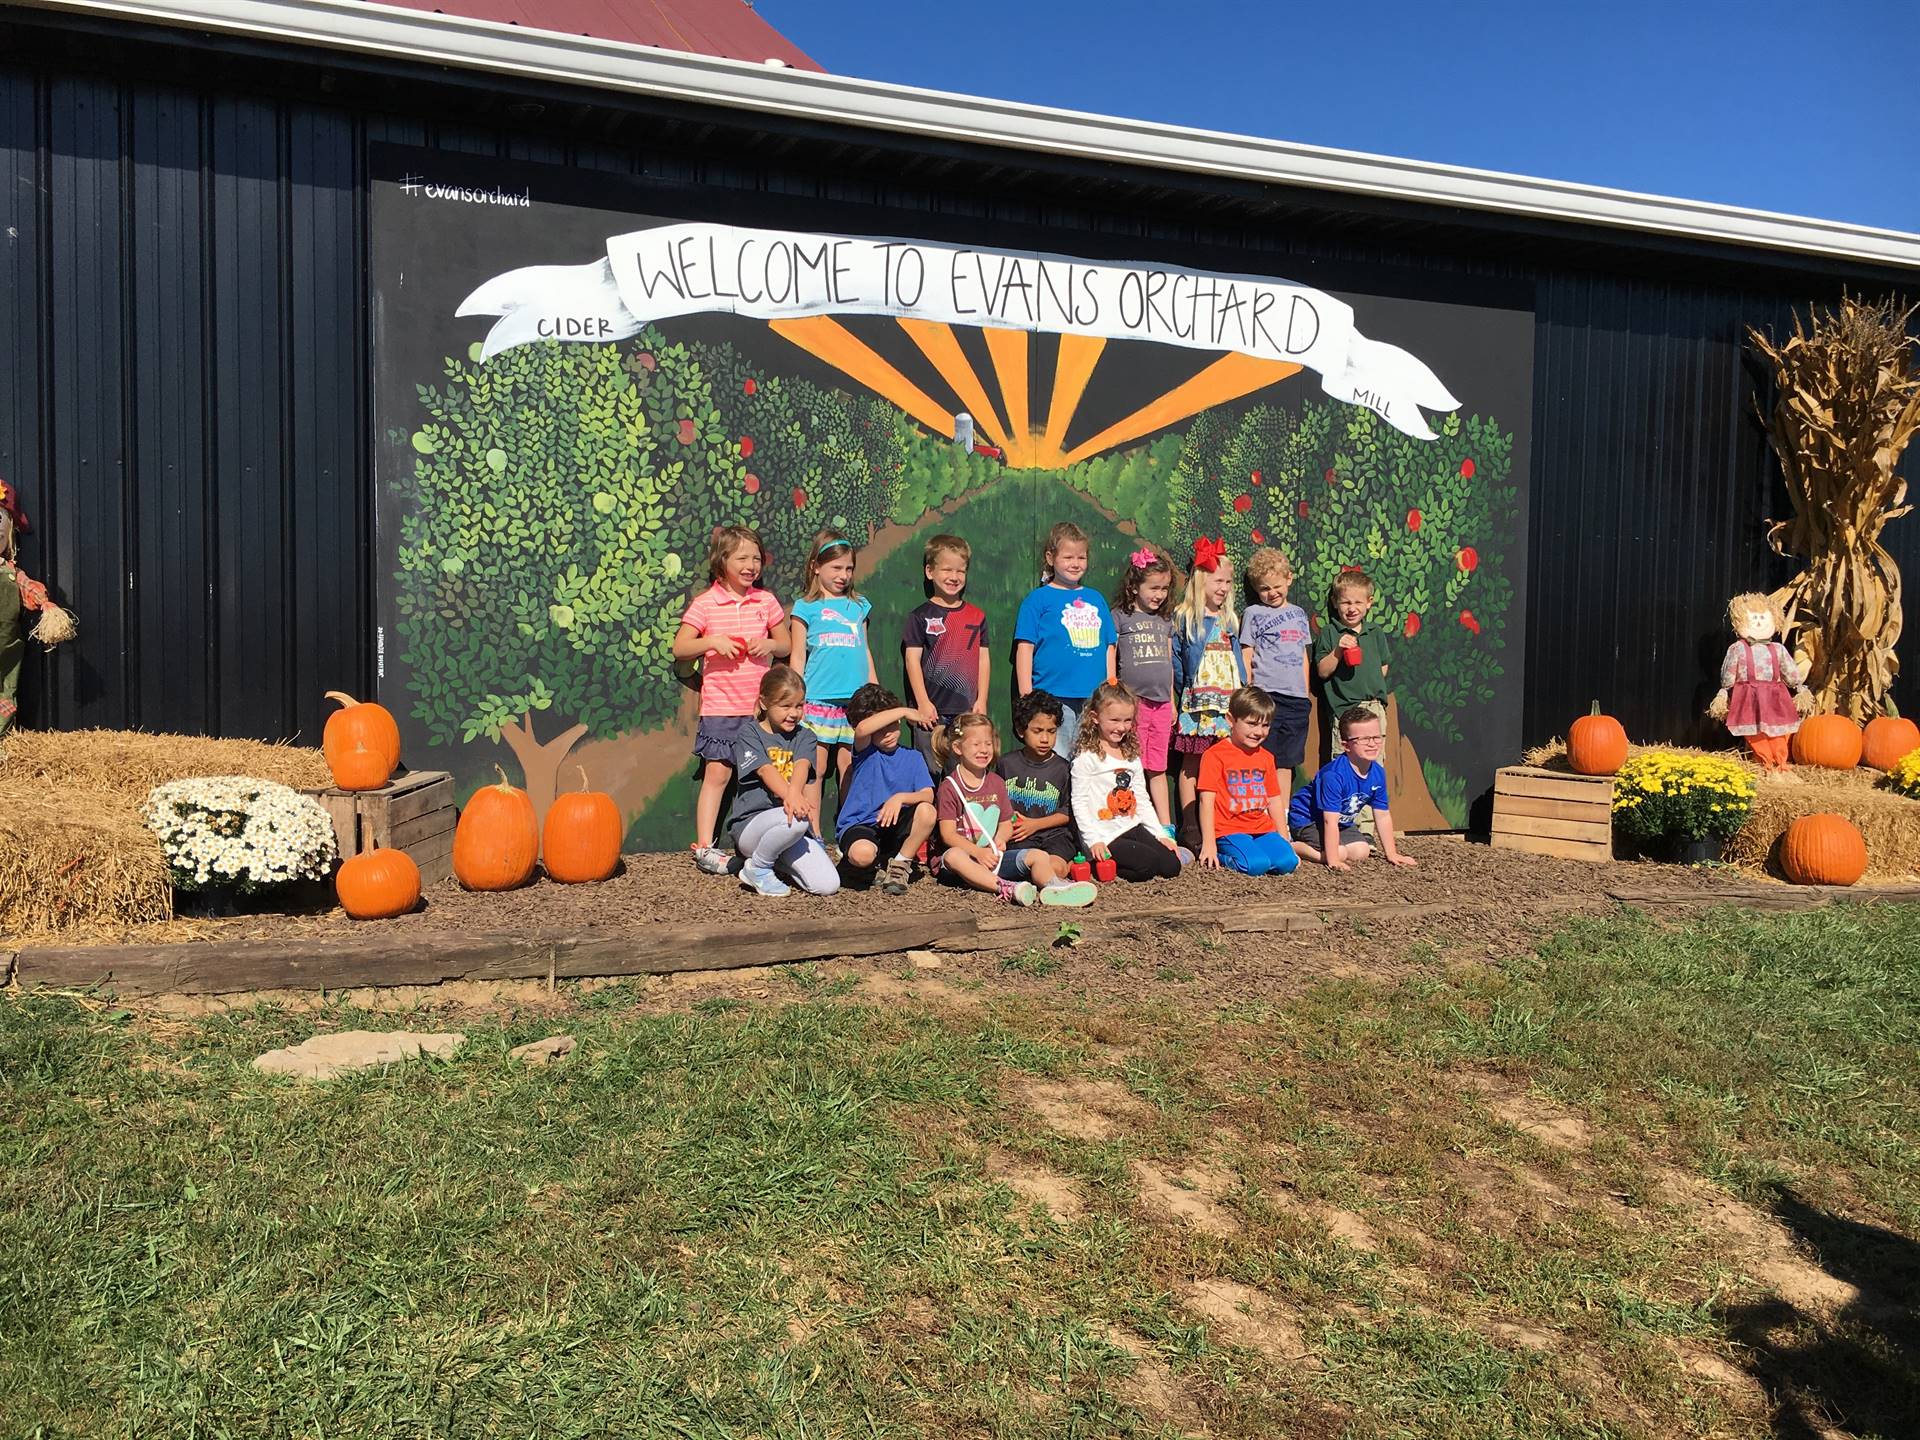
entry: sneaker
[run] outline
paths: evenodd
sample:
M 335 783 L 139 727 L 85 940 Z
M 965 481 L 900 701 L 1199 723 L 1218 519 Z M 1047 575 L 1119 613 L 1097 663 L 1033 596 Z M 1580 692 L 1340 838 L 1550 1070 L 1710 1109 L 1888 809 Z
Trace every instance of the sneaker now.
M 741 869 L 740 876 L 742 885 L 768 897 L 783 897 L 792 894 L 791 887 L 785 883 L 770 870 L 748 864 Z
M 1195 852 L 1184 845 L 1176 845 L 1176 853 L 1183 868 L 1193 865 L 1196 859 Z
M 1032 883 L 1024 880 L 1016 882 L 1002 878 L 998 883 L 998 897 L 1001 902 L 1021 906 L 1030 906 L 1036 903 L 1039 893 Z
M 843 852 L 837 843 L 825 843 L 824 850 L 826 855 L 830 862 L 836 866 L 840 865 L 843 859 Z
M 901 896 L 906 895 L 911 872 L 910 863 L 905 857 L 897 856 L 886 862 L 880 886 L 883 893 L 890 896 Z
M 1039 891 L 1039 903 L 1044 906 L 1082 907 L 1092 904 L 1096 897 L 1098 888 L 1093 882 L 1060 881 L 1049 885 Z
M 711 875 L 723 875 L 729 872 L 730 857 L 723 851 L 711 845 L 703 847 L 695 845 L 692 849 L 694 861 L 700 872 Z

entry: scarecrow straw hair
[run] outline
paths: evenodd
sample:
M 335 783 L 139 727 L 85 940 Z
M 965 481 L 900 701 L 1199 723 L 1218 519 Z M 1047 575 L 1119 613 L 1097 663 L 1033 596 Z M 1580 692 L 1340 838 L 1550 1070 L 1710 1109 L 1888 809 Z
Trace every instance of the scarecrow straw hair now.
M 1911 882 L 1920 867 L 1920 800 L 1909 799 L 1888 788 L 1879 772 L 1867 769 L 1836 770 L 1796 765 L 1793 781 L 1779 781 L 1751 763 L 1746 755 L 1729 751 L 1707 751 L 1677 745 L 1629 746 L 1630 755 L 1655 749 L 1685 755 L 1708 755 L 1738 762 L 1755 776 L 1756 792 L 1748 822 L 1726 843 L 1726 859 L 1749 871 L 1769 872 L 1776 843 L 1795 818 L 1811 813 L 1838 813 L 1859 828 L 1868 848 L 1868 879 Z M 1525 751 L 1521 760 L 1527 765 L 1572 773 L 1563 742 L 1557 739 Z
M 1839 311 L 1810 311 L 1806 329 L 1796 314 L 1793 335 L 1778 344 L 1750 328 L 1749 341 L 1771 367 L 1777 394 L 1771 412 L 1761 411 L 1794 509 L 1792 519 L 1771 523 L 1767 539 L 1776 553 L 1806 558 L 1806 568 L 1775 594 L 1788 621 L 1785 633 L 1801 661 L 1819 712 L 1843 713 L 1863 722 L 1884 712 L 1899 666 L 1894 649 L 1902 631 L 1901 576 L 1880 538 L 1884 525 L 1908 512 L 1899 465 L 1903 451 L 1920 426 L 1920 368 L 1914 364 L 1915 342 L 1906 329 L 1914 311 L 1888 300 L 1874 306 L 1846 297 Z
M 138 808 L 155 784 L 210 774 L 246 774 L 306 789 L 329 784 L 327 765 L 316 749 L 258 742 L 117 731 L 41 732 L 15 729 L 0 744 L 0 936 L 15 936 L 171 919 L 172 894 L 167 865 L 158 842 L 139 817 Z

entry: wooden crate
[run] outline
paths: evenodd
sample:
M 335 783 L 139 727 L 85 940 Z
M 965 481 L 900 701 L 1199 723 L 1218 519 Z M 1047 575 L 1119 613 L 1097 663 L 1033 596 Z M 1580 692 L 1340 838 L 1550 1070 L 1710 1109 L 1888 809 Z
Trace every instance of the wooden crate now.
M 374 848 L 404 849 L 419 867 L 424 885 L 450 878 L 453 835 L 458 816 L 451 774 L 439 771 L 414 771 L 399 777 L 378 790 L 355 792 L 326 788 L 302 792 L 313 796 L 331 815 L 342 860 Z
M 1496 771 L 1491 841 L 1494 847 L 1570 859 L 1605 861 L 1612 859 L 1611 805 L 1613 784 L 1611 776 L 1590 777 L 1526 766 L 1509 766 Z

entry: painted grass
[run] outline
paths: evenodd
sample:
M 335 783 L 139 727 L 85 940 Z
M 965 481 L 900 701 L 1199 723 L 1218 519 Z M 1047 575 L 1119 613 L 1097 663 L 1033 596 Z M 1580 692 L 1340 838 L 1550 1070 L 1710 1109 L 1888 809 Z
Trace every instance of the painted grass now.
M 1913 1229 L 1920 1165 L 1914 911 L 1849 907 L 1776 920 L 1720 915 L 1669 931 L 1641 922 L 1568 928 L 1521 961 L 1396 990 L 1346 984 L 1289 1005 L 1197 1012 L 1168 984 L 1119 1011 L 1060 992 L 937 1014 L 864 998 L 850 978 L 799 967 L 765 1004 L 719 995 L 690 1013 L 662 1014 L 639 985 L 594 992 L 564 1021 L 583 1047 L 565 1066 L 521 1072 L 504 1051 L 560 1027 L 535 1018 L 469 1024 L 461 1056 L 314 1086 L 262 1078 L 247 1062 L 324 1024 L 394 1027 L 393 1016 L 258 1010 L 195 1022 L 158 1022 L 61 999 L 0 999 L 0 1412 L 6 1433 L 89 1436 L 1104 1436 L 1108 1435 L 1566 1437 L 1790 1434 L 1789 1412 L 1856 1409 L 1862 1435 L 1914 1433 L 1915 1337 L 1881 1314 L 1797 1318 L 1765 1334 L 1739 1328 L 1765 1294 L 1713 1238 L 1648 1196 L 1655 1165 L 1688 1165 L 1762 1201 L 1791 1193 L 1807 1228 L 1882 1225 L 1881 1263 Z M 1469 1067 L 1558 1098 L 1601 1136 L 1589 1155 L 1560 1155 L 1495 1118 L 1456 1074 Z M 1208 1277 L 1254 1288 L 1291 1321 L 1313 1359 L 1248 1347 L 1182 1297 Z M 1771 1366 L 1781 1397 L 1763 1406 L 1684 1373 L 1676 1346 Z M 1078 1220 L 1054 1221 L 987 1173 L 991 1154 L 1053 1174 L 1083 1203 Z M 1033 1086 L 1105 1085 L 1110 1115 L 1078 1134 L 1047 1123 Z M 1204 1200 L 1218 1231 L 1171 1220 L 1141 1180 L 1144 1163 Z

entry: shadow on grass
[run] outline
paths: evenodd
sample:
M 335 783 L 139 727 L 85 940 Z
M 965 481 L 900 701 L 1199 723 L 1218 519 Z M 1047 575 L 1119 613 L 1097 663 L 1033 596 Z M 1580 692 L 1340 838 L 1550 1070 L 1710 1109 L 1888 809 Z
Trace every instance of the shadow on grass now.
M 1778 1297 L 1730 1309 L 1725 1316 L 1730 1335 L 1751 1354 L 1750 1369 L 1766 1388 L 1774 1406 L 1773 1433 L 1784 1440 L 1825 1440 L 1837 1423 L 1854 1435 L 1887 1437 L 1920 1435 L 1920 1270 L 1920 1243 L 1893 1231 L 1829 1214 L 1812 1206 L 1784 1187 L 1776 1189 L 1770 1209 L 1825 1271 L 1857 1289 L 1859 1296 L 1830 1319 L 1815 1316 Z

